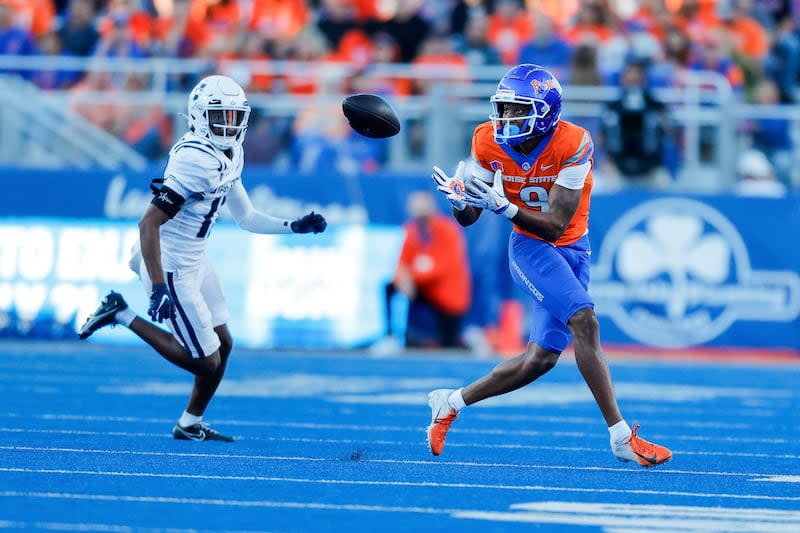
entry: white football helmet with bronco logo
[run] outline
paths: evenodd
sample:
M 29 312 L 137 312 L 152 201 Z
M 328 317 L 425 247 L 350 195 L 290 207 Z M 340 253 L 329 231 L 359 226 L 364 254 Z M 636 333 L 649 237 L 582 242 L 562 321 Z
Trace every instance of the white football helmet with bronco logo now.
M 201 80 L 190 93 L 188 101 L 188 121 L 190 128 L 196 135 L 206 138 L 219 149 L 225 150 L 243 142 L 250 113 L 250 108 L 244 90 L 233 80 L 227 76 L 212 75 Z

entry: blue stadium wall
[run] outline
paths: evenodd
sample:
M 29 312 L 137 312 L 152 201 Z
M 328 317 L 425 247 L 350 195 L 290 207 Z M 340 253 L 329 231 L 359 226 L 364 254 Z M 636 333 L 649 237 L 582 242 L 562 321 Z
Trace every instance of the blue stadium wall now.
M 591 289 L 605 342 L 667 348 L 726 347 L 800 350 L 800 193 L 779 199 L 713 195 L 659 194 L 632 190 L 594 195 L 590 223 L 593 264 Z M 406 196 L 415 189 L 433 189 L 428 176 L 382 175 L 348 178 L 334 174 L 309 176 L 277 175 L 251 166 L 243 178 L 256 208 L 290 218 L 314 209 L 327 215 L 331 230 L 321 235 L 258 236 L 242 232 L 229 220 L 220 221 L 209 239 L 209 253 L 223 280 L 231 316 L 230 323 L 239 345 L 253 347 L 344 348 L 366 346 L 383 332 L 382 285 L 391 278 L 402 237 Z M 72 338 L 76 326 L 110 288 L 122 291 L 136 310 L 144 311 L 147 297 L 127 266 L 128 250 L 137 236 L 136 221 L 150 200 L 149 182 L 161 172 L 157 167 L 148 172 L 2 170 L 6 201 L 0 204 L 0 335 L 8 337 Z M 476 292 L 470 322 L 485 325 L 493 323 L 503 299 L 524 297 L 511 283 L 507 271 L 506 243 L 510 225 L 503 218 L 486 216 L 466 231 Z M 134 342 L 128 331 L 102 330 L 98 342 Z

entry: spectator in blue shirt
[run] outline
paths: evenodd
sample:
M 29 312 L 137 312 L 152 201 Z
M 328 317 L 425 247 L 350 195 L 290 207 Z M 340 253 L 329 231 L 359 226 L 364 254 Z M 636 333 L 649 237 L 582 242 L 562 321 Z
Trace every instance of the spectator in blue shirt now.
M 464 56 L 470 66 L 501 65 L 501 58 L 499 53 L 495 47 L 488 42 L 488 18 L 483 12 L 474 12 L 468 17 L 463 36 L 459 35 L 454 50 Z
M 291 143 L 291 154 L 296 168 L 300 174 L 310 174 L 331 171 L 346 175 L 353 175 L 374 173 L 385 160 L 388 146 L 388 139 L 370 139 L 357 134 L 348 126 L 347 121 L 338 109 L 324 104 L 307 106 L 298 114 L 293 125 L 293 137 Z
M 31 78 L 32 82 L 42 89 L 60 89 L 67 88 L 73 85 L 80 79 L 81 73 L 59 69 L 46 69 L 33 72 Z M 42 55 L 54 58 L 64 55 L 62 52 L 62 44 L 57 33 L 51 32 L 41 36 L 38 41 L 40 53 Z
M 800 78 L 800 38 L 793 18 L 787 15 L 779 20 L 775 29 L 770 33 L 771 45 L 769 53 L 765 61 L 764 70 L 766 76 L 774 80 L 778 85 L 783 103 L 795 103 L 797 99 L 796 95 L 798 90 L 797 83 Z
M 128 25 L 128 16 L 124 14 L 115 14 L 113 20 L 113 26 L 98 42 L 92 55 L 99 58 L 113 57 L 122 58 L 137 59 L 145 57 L 146 53 L 135 41 L 132 37 Z M 110 79 L 111 88 L 120 88 L 125 85 L 127 78 L 126 74 L 121 72 L 112 72 Z
M 128 27 L 128 16 L 124 14 L 116 14 L 113 19 L 113 25 L 107 34 L 100 39 L 95 48 L 92 55 L 98 57 L 116 57 L 141 58 L 146 56 L 146 52 L 137 44 L 130 34 Z
M 0 55 L 31 55 L 36 53 L 36 48 L 30 33 L 18 27 L 13 24 L 13 16 L 11 6 L 5 2 L 0 2 Z M 31 73 L 18 70 L 11 71 L 0 69 L 0 73 L 14 73 L 29 77 Z
M 72 0 L 65 21 L 57 31 L 64 51 L 69 54 L 81 57 L 86 57 L 94 50 L 99 38 L 99 34 L 94 25 L 95 10 L 93 0 Z
M 793 146 L 790 129 L 790 121 L 785 118 L 762 118 L 751 121 L 745 126 L 751 135 L 752 147 L 764 153 L 770 160 L 774 166 L 778 178 L 783 181 L 788 181 L 793 165 Z M 759 105 L 770 106 L 780 105 L 780 89 L 774 80 L 763 79 L 756 88 L 755 97 L 755 103 Z
M 535 31 L 533 39 L 522 46 L 517 63 L 524 63 L 539 64 L 546 67 L 559 79 L 568 79 L 573 54 L 573 50 L 569 43 L 555 32 L 554 24 L 550 18 L 542 14 L 537 14 L 535 21 Z

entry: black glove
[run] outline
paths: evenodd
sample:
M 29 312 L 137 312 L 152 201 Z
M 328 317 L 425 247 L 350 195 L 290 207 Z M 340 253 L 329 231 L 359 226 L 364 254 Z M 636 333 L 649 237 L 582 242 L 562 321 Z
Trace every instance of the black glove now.
M 174 303 L 166 285 L 164 283 L 153 285 L 148 311 L 148 314 L 152 320 L 159 323 L 173 316 L 173 311 Z
M 320 214 L 314 213 L 313 211 L 291 222 L 291 230 L 295 233 L 307 233 L 312 232 L 316 234 L 324 231 L 327 227 L 327 223 L 324 217 Z

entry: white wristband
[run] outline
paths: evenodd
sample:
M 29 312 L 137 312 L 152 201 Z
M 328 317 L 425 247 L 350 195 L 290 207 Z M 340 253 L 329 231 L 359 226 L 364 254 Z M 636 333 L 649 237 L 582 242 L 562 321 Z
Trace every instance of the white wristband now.
M 509 205 L 506 210 L 502 213 L 506 218 L 510 220 L 514 218 L 519 211 L 519 207 L 517 205 L 513 204 L 509 204 Z

